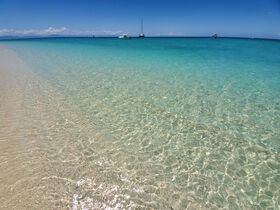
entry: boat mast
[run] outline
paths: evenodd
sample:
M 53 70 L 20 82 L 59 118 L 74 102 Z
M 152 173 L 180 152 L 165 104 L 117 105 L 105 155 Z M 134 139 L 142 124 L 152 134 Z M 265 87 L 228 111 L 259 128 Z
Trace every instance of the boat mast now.
M 145 37 L 143 29 L 143 18 L 141 18 L 141 32 L 139 36 L 140 38 L 144 38 Z
M 143 18 L 141 18 L 141 34 L 143 34 Z

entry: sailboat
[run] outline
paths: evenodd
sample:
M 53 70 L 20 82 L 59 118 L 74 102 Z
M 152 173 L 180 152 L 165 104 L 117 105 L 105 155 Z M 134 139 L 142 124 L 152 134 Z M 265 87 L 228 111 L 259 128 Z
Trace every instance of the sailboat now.
M 214 34 L 212 37 L 212 38 L 217 39 L 218 38 L 218 34 Z
M 143 31 L 143 17 L 141 20 L 141 32 L 139 36 L 139 38 L 145 38 L 145 35 Z
M 131 39 L 131 38 L 128 34 L 124 34 L 122 35 L 121 35 L 117 38 L 122 39 Z

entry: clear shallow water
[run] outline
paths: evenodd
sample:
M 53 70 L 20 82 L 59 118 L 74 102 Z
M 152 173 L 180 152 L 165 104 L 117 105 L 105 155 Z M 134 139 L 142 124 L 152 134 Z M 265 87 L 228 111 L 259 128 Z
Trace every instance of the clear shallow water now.
M 105 138 L 99 138 L 89 132 L 86 139 L 78 135 L 68 139 L 73 142 L 73 148 L 83 159 L 71 159 L 74 166 L 82 165 L 76 174 L 71 173 L 70 166 L 65 165 L 63 178 L 69 178 L 75 182 L 72 188 L 60 188 L 61 192 L 56 192 L 58 196 L 66 193 L 67 205 L 74 209 L 85 208 L 111 208 L 198 209 L 224 208 L 229 209 L 278 209 L 280 204 L 280 83 L 280 42 L 263 40 L 219 39 L 173 39 L 169 38 L 121 40 L 115 39 L 45 39 L 7 42 L 2 42 L 13 49 L 31 66 L 33 70 L 48 81 L 65 98 L 64 105 L 75 107 L 75 111 L 80 116 Z M 63 138 L 57 138 L 58 142 L 63 145 Z M 66 160 L 69 151 L 64 150 Z M 61 132 L 62 127 L 56 131 Z

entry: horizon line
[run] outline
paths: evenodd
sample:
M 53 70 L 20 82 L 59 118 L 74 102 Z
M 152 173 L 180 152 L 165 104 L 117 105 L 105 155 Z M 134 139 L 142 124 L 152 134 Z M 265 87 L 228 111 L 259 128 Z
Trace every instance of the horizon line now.
M 0 41 L 19 40 L 41 39 L 46 39 L 65 38 L 93 38 L 91 39 L 100 38 L 118 38 L 118 36 L 116 35 L 91 35 L 93 36 L 87 35 L 83 36 L 67 35 L 63 36 L 63 35 L 55 35 L 51 36 L 3 36 L 1 37 L 0 35 Z M 252 40 L 256 39 L 257 40 L 271 40 L 280 41 L 280 38 L 270 38 L 260 37 L 232 36 L 218 36 L 217 40 L 218 39 L 227 39 L 225 38 L 234 39 L 248 39 Z M 187 36 L 177 35 L 179 36 L 173 35 L 154 35 L 150 36 L 145 36 L 145 38 L 212 38 L 212 35 L 208 36 Z M 136 36 L 131 36 L 131 38 L 138 39 L 139 37 L 135 35 Z

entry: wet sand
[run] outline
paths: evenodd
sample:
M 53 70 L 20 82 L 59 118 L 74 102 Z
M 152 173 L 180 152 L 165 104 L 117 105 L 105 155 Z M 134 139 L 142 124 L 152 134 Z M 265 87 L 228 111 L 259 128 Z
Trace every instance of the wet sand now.
M 65 110 L 64 99 L 54 90 L 49 85 L 45 80 L 34 74 L 28 66 L 12 51 L 4 47 L 0 47 L 0 139 L 0 209 L 64 209 L 73 207 L 71 200 L 73 196 L 71 192 L 75 190 L 76 182 L 73 180 L 78 176 L 80 167 L 84 167 L 83 160 L 83 154 L 79 154 L 78 146 L 82 142 L 75 142 L 75 139 L 87 139 L 80 133 L 94 133 L 93 129 L 86 122 L 82 123 L 71 111 Z M 91 136 L 97 136 L 100 134 L 96 133 Z M 75 164 L 80 161 L 80 165 Z
M 64 97 L 48 83 L 48 81 L 33 72 L 17 55 L 14 51 L 2 46 L 0 50 L 0 178 L 0 209 L 83 209 L 87 208 L 91 209 L 120 208 L 130 209 L 143 204 L 136 193 L 140 192 L 145 195 L 138 186 L 124 178 L 123 161 L 114 160 L 116 155 L 122 159 L 129 158 L 124 151 L 114 145 L 112 137 L 94 129 L 94 123 L 81 116 L 74 105 L 67 104 Z M 130 178 L 138 176 L 136 172 Z M 129 196 L 125 193 L 129 187 Z M 112 152 L 117 149 L 117 153 Z M 129 197 L 134 194 L 133 198 Z
M 55 109 L 44 95 L 42 88 L 44 85 L 41 79 L 35 75 L 23 61 L 12 51 L 2 46 L 0 49 L 0 107 L 0 151 L 0 209 L 37 209 L 41 208 L 46 209 L 51 209 L 55 207 L 55 203 L 48 201 L 48 196 L 45 192 L 44 177 L 49 175 L 54 168 L 48 164 L 48 158 L 41 149 L 47 141 L 51 137 L 49 132 L 43 137 L 41 132 L 48 131 L 45 129 L 50 129 L 51 124 L 57 122 L 52 113 Z M 59 152 L 54 150 L 55 153 Z

